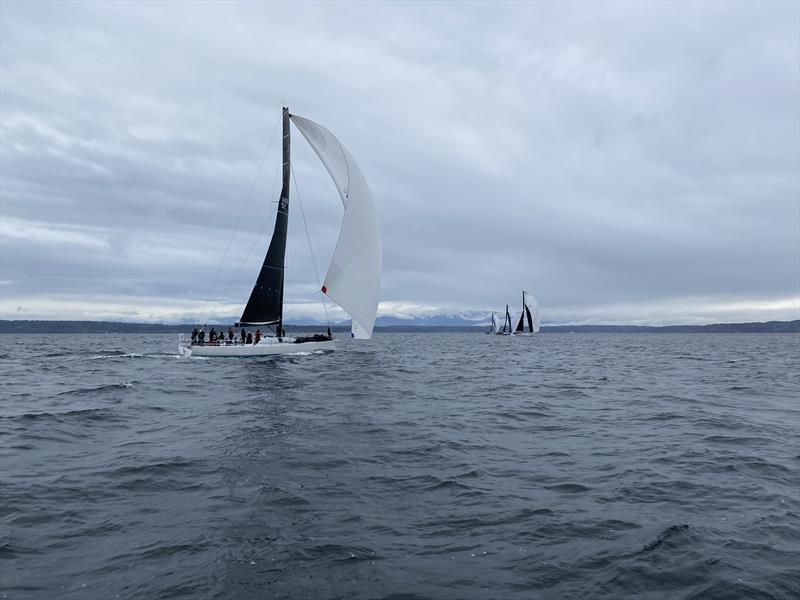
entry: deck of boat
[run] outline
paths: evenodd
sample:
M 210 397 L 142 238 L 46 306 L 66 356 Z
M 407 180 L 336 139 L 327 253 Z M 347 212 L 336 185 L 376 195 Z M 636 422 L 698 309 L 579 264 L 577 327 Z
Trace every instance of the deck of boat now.
M 219 357 L 243 357 L 321 351 L 335 351 L 335 340 L 309 341 L 303 341 L 288 337 L 281 338 L 269 337 L 264 337 L 257 343 L 249 344 L 218 342 L 199 344 L 186 344 L 183 340 L 179 340 L 179 351 L 181 355 L 188 356 Z

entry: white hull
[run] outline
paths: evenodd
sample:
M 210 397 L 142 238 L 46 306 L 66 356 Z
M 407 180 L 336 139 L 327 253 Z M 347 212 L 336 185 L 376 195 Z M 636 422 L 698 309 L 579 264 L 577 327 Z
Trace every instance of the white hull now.
M 257 344 L 227 345 L 187 345 L 179 342 L 179 353 L 183 356 L 206 357 L 255 357 L 282 354 L 288 354 L 321 351 L 335 351 L 335 342 L 331 340 L 295 343 L 293 338 L 283 338 L 283 341 L 279 341 L 275 338 L 264 338 Z

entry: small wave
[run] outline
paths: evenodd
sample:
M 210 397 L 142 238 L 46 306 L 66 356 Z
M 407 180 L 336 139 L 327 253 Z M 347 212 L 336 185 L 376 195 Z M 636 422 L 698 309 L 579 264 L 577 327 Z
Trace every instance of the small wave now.
M 45 421 L 52 420 L 59 422 L 75 417 L 90 420 L 104 420 L 113 418 L 113 413 L 106 408 L 90 408 L 86 409 L 71 410 L 62 412 L 48 412 L 28 413 L 12 416 L 4 416 L 0 418 L 12 420 L 29 420 L 34 421 L 41 420 Z
M 737 425 L 731 422 L 730 418 L 714 417 L 700 417 L 692 420 L 693 424 L 697 426 L 729 430 L 736 427 Z
M 687 596 L 687 600 L 726 600 L 732 598 L 745 598 L 749 600 L 772 600 L 783 597 L 788 598 L 797 596 L 798 588 L 790 579 L 785 583 L 780 581 L 776 578 L 772 583 L 770 591 L 750 585 L 739 579 L 735 582 L 731 581 L 717 581 L 694 594 Z M 773 590 L 779 589 L 784 586 L 786 590 L 786 595 L 779 594 L 777 596 Z
M 144 560 L 162 559 L 181 554 L 192 554 L 204 551 L 206 546 L 205 544 L 176 544 L 155 546 L 144 551 L 139 554 L 137 558 Z
M 552 416 L 545 413 L 537 411 L 500 411 L 502 412 L 490 413 L 502 418 L 509 419 L 521 422 L 525 422 L 530 418 L 549 418 Z
M 327 559 L 338 561 L 369 560 L 374 560 L 378 558 L 374 551 L 366 547 L 345 546 L 333 543 L 327 543 L 313 546 L 296 551 L 298 557 L 302 557 L 304 560 Z
M 763 438 L 753 437 L 739 437 L 733 436 L 714 435 L 703 438 L 703 441 L 718 443 L 741 444 L 762 444 L 768 441 Z
M 669 412 L 661 412 L 645 418 L 644 420 L 649 421 L 661 421 L 678 420 L 682 420 L 686 418 L 683 415 L 675 413 Z
M 129 353 L 125 352 L 127 351 L 116 349 L 101 349 L 93 351 L 95 353 L 99 353 L 104 355 L 113 356 L 124 356 Z
M 127 466 L 104 472 L 103 476 L 109 479 L 116 489 L 124 490 L 132 492 L 150 492 L 156 490 L 162 492 L 167 490 L 174 491 L 188 492 L 202 487 L 203 483 L 196 478 L 198 464 L 194 461 L 177 459 L 147 464 Z M 192 476 L 188 476 L 190 472 Z
M 55 358 L 65 356 L 73 356 L 73 353 L 67 352 L 47 352 L 49 353 L 44 353 L 37 356 L 37 358 Z
M 118 389 L 128 389 L 133 387 L 133 384 L 126 382 L 120 382 L 122 383 L 108 384 L 95 387 L 79 388 L 58 393 L 57 396 L 74 395 L 81 395 Z
M 27 548 L 16 545 L 11 541 L 6 541 L 0 544 L 0 559 L 8 559 L 17 558 L 26 555 L 31 555 L 42 554 L 42 550 L 31 548 Z
M 591 488 L 585 486 L 580 484 L 570 483 L 565 483 L 549 486 L 545 486 L 544 485 L 545 489 L 569 493 L 581 493 L 591 491 Z
M 460 490 L 473 490 L 470 486 L 460 483 L 458 481 L 447 479 L 438 482 L 424 489 L 428 491 L 435 491 L 446 490 L 452 492 L 456 492 Z
M 608 519 L 598 524 L 598 526 L 608 529 L 617 530 L 625 530 L 638 529 L 642 527 L 642 526 L 636 523 L 628 521 L 624 521 L 616 519 Z
M 194 465 L 195 464 L 191 461 L 177 459 L 175 460 L 142 465 L 122 467 L 111 471 L 110 475 L 115 477 L 118 476 L 125 476 L 138 475 L 148 473 L 166 473 L 175 470 L 183 469 Z
M 668 544 L 672 545 L 681 540 L 689 531 L 691 527 L 687 524 L 669 526 L 658 534 L 655 539 L 647 544 L 642 548 L 641 553 L 648 553 Z

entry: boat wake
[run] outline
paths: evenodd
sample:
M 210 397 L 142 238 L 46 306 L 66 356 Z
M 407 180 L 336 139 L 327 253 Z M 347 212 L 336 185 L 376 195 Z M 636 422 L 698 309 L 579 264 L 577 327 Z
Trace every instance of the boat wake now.
M 100 360 L 107 359 L 130 358 L 143 358 L 147 357 L 147 355 L 136 353 L 115 353 L 111 354 L 103 354 L 95 355 L 85 358 L 85 360 Z

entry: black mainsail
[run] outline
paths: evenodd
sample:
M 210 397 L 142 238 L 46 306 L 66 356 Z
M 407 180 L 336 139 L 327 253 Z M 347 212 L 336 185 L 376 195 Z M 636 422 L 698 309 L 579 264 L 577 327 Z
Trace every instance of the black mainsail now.
M 237 326 L 248 326 L 265 325 L 272 326 L 278 334 L 282 336 L 282 319 L 284 288 L 285 259 L 288 224 L 289 192 L 291 171 L 290 160 L 290 115 L 287 107 L 283 107 L 282 118 L 283 141 L 282 148 L 282 186 L 272 238 L 262 266 L 248 301 Z
M 506 307 L 506 311 L 503 329 L 502 332 L 504 333 L 506 332 L 506 328 L 508 328 L 508 332 L 511 333 L 512 331 L 512 322 L 511 317 L 509 311 L 509 307 L 507 303 Z
M 522 302 L 522 309 L 519 321 L 516 328 L 515 333 L 524 333 L 524 324 L 525 318 L 527 315 L 528 324 L 530 333 L 534 332 L 533 326 L 533 322 L 531 313 L 525 301 L 525 291 L 523 291 Z
M 522 309 L 518 323 L 514 333 L 516 334 L 525 333 L 525 321 L 527 317 L 528 331 L 531 333 L 535 333 L 538 329 L 535 325 L 533 316 L 526 300 L 526 292 L 522 291 Z
M 534 333 L 534 325 L 532 315 L 530 309 L 527 304 L 525 298 L 526 291 L 522 291 L 522 309 L 519 321 L 516 328 L 515 333 L 524 333 L 525 329 L 524 322 L 525 324 L 525 319 L 527 316 L 528 328 L 530 333 Z

